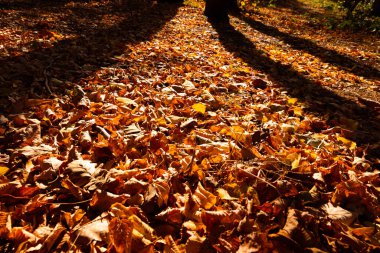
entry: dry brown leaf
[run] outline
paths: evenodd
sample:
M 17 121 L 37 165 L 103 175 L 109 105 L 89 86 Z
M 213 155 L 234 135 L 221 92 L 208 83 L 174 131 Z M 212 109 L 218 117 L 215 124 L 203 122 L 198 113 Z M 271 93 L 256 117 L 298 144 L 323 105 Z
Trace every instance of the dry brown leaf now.
M 70 193 L 74 195 L 75 196 L 77 200 L 83 200 L 84 194 L 86 194 L 86 192 L 72 182 L 71 183 L 70 179 L 66 178 L 61 181 L 62 188 L 63 187 L 70 191 Z
M 86 213 L 84 210 L 80 209 L 78 209 L 72 214 L 68 212 L 64 212 L 63 214 L 64 220 L 65 218 L 66 223 L 70 229 L 72 229 L 77 225 L 78 225 L 81 220 L 82 220 Z
M 50 235 L 46 238 L 42 246 L 42 251 L 40 252 L 50 252 L 54 244 L 61 238 L 63 232 L 64 233 L 66 230 L 66 228 L 60 224 L 57 224 Z
M 54 153 L 55 149 L 50 146 L 43 144 L 39 145 L 41 146 L 26 146 L 22 148 L 17 150 L 18 152 L 19 153 L 23 155 L 28 159 L 41 155 Z
M 106 191 L 98 190 L 94 193 L 94 194 L 89 204 L 91 207 L 97 210 L 104 211 L 109 210 L 109 209 L 113 204 L 118 203 L 124 204 L 126 201 L 130 196 L 127 194 L 117 195 Z
M 198 233 L 194 232 L 190 232 L 189 234 L 191 235 L 187 241 L 186 246 L 186 252 L 191 253 L 201 253 L 203 245 L 207 239 L 205 236 L 200 236 Z
M 165 242 L 164 251 L 162 252 L 167 253 L 181 253 L 181 252 L 178 246 L 174 240 L 173 239 L 171 235 L 169 235 L 165 237 Z
M 7 237 L 12 229 L 11 217 L 10 213 L 6 212 L 0 212 L 0 238 L 4 238 L 3 239 L 7 238 Z
M 150 241 L 152 241 L 156 239 L 156 237 L 154 229 L 142 220 L 139 217 L 135 215 L 132 215 L 127 219 L 132 222 L 133 226 L 133 229 L 137 231 L 142 237 Z

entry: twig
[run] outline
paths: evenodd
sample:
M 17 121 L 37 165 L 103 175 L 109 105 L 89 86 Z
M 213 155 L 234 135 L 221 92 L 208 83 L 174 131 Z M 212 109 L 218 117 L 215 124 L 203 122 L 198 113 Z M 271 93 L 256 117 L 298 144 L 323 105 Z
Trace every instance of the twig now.
M 88 200 L 85 200 L 77 202 L 62 202 L 54 203 L 56 202 L 51 203 L 47 203 L 45 204 L 49 204 L 64 205 L 73 205 L 86 203 L 91 201 L 91 199 L 86 199 Z
M 101 135 L 102 133 L 103 137 L 105 137 L 107 140 L 110 139 L 110 135 L 104 128 L 100 126 L 96 126 L 96 128 L 100 133 Z
M 47 89 L 50 94 L 50 95 L 54 95 L 50 88 L 49 83 L 49 79 L 47 73 L 47 68 L 50 68 L 48 67 L 46 68 L 45 68 L 43 73 L 44 73 L 45 82 L 44 82 Z
M 282 195 L 276 187 L 271 183 L 257 176 L 252 173 L 247 171 L 240 168 L 235 168 L 238 170 L 242 172 L 246 175 L 252 177 L 261 181 L 265 183 L 275 189 L 279 196 L 282 197 Z

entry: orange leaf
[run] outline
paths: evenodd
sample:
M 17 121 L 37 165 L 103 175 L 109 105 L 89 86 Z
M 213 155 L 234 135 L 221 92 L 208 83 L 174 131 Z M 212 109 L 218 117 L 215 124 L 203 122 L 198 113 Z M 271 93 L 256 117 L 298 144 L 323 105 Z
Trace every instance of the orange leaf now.
M 127 253 L 131 252 L 132 236 L 133 226 L 132 222 L 126 219 L 113 218 L 110 222 L 108 227 L 109 231 L 110 240 L 115 249 L 117 253 Z

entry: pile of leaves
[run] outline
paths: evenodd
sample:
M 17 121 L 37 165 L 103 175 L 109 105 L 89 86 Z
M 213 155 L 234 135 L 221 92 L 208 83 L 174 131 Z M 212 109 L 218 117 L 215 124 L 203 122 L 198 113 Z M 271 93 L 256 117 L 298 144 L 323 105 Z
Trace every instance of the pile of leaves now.
M 34 87 L 39 87 L 40 93 L 28 87 L 26 79 L 16 80 L 13 93 L 8 94 L 8 104 L 2 105 L 6 113 L 0 116 L 0 235 L 2 252 L 189 252 L 301 252 L 379 251 L 380 247 L 380 182 L 379 160 L 366 154 L 378 144 L 358 145 L 353 139 L 356 133 L 308 111 L 305 103 L 291 96 L 264 74 L 223 48 L 214 29 L 207 22 L 200 9 L 182 6 L 174 17 L 161 30 L 145 40 L 138 39 L 139 34 L 122 34 L 124 26 L 110 28 L 124 44 L 116 51 L 121 42 L 110 40 L 112 59 L 104 59 L 104 38 L 93 35 L 88 55 L 82 52 L 86 44 L 76 43 L 77 58 L 94 57 L 80 69 L 89 71 L 81 79 L 70 65 L 65 67 L 74 71 L 64 76 L 65 66 L 52 62 L 48 72 L 41 62 L 46 50 L 34 52 L 26 47 L 24 51 L 36 56 Z M 142 21 L 147 27 L 156 25 L 149 20 L 164 16 L 171 4 L 161 4 L 143 17 L 145 21 L 128 19 L 127 27 L 137 27 Z M 43 42 L 52 50 L 69 32 L 60 35 L 53 29 Z M 108 3 L 99 2 L 96 8 L 108 10 Z M 121 18 L 116 15 L 106 17 L 114 20 Z M 77 3 L 87 8 L 91 4 Z M 11 78 L 18 78 L 7 70 Z

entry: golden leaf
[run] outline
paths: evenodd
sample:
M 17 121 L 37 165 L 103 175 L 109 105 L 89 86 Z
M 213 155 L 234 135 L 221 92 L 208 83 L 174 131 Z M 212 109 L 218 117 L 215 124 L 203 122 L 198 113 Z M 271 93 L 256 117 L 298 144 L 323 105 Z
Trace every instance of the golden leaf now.
M 209 209 L 213 207 L 216 203 L 217 200 L 215 196 L 211 193 L 204 189 L 200 182 L 199 184 L 198 182 L 198 186 L 193 196 L 195 201 L 203 208 L 205 209 Z
M 291 165 L 293 170 L 294 169 L 295 169 L 299 166 L 301 158 L 301 154 L 299 153 L 298 155 L 293 161 Z
M 287 103 L 288 101 L 288 104 L 292 105 L 296 103 L 298 100 L 297 98 L 292 98 L 288 99 Z
M 337 139 L 339 141 L 351 149 L 351 150 L 356 148 L 356 143 L 345 138 L 340 136 L 338 136 Z
M 295 106 L 296 107 L 292 107 L 294 115 L 299 116 L 303 116 L 303 109 L 301 107 Z
M 192 107 L 194 111 L 204 114 L 206 111 L 206 105 L 205 105 L 202 103 L 197 103 L 192 106 Z
M 251 135 L 245 129 L 240 126 L 231 126 L 229 130 L 227 130 L 227 135 L 231 136 L 233 139 L 237 141 L 242 143 L 247 144 L 252 142 Z
M 2 176 L 6 174 L 9 170 L 9 168 L 4 166 L 0 166 L 0 176 Z

